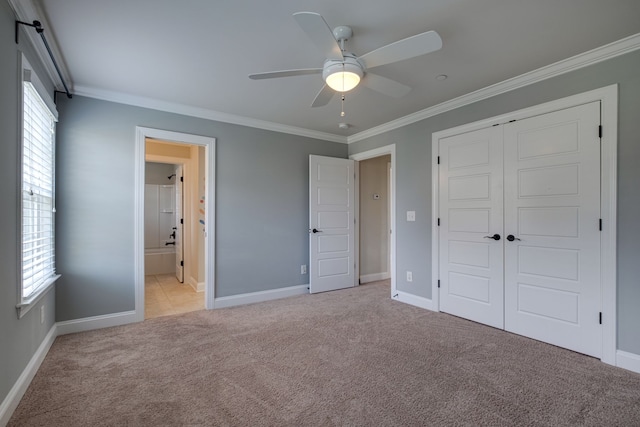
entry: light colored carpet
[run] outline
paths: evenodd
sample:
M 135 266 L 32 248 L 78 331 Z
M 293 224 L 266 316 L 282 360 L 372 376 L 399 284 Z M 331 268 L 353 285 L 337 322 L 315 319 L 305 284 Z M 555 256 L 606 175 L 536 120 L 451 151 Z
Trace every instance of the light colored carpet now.
M 565 425 L 640 426 L 640 376 L 588 357 L 441 313 L 435 313 L 390 300 L 389 282 L 364 285 L 353 289 L 291 298 L 229 309 L 196 312 L 153 319 L 137 324 L 63 336 L 56 340 L 10 422 L 9 426 L 36 425 L 46 426 L 159 425 L 323 426 L 480 425 L 503 426 L 526 425 L 555 426 Z

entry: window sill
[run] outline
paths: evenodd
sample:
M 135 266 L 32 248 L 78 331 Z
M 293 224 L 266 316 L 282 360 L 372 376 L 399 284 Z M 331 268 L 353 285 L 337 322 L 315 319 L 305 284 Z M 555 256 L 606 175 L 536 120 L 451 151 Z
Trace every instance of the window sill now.
M 22 300 L 22 302 L 16 305 L 17 314 L 19 320 L 29 311 L 52 289 L 54 284 L 62 275 L 55 275 L 48 280 L 45 285 L 40 288 L 36 293 L 28 298 Z

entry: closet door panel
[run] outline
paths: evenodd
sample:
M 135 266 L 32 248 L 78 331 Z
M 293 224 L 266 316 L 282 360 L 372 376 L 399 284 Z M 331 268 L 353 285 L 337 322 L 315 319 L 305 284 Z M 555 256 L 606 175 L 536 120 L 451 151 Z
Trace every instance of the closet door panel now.
M 501 129 L 489 128 L 440 140 L 440 174 L 439 179 L 441 187 L 439 204 L 440 210 L 440 278 L 441 282 L 440 307 L 442 311 L 502 329 L 504 324 L 503 293 L 503 241 L 490 238 L 496 234 L 502 237 L 503 213 L 502 160 L 502 144 Z
M 600 178 L 599 103 L 592 103 L 511 123 L 504 125 L 505 238 L 512 234 L 515 240 L 505 240 L 505 326 L 506 330 L 597 357 L 601 354 L 601 334 L 598 320 L 600 308 L 600 232 L 598 227 L 600 215 Z

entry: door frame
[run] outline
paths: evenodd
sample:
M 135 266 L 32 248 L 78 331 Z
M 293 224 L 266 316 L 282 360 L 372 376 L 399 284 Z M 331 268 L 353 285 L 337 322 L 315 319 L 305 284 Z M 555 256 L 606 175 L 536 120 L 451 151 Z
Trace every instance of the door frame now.
M 206 181 L 205 210 L 205 219 L 206 229 L 204 245 L 205 275 L 205 308 L 210 309 L 214 308 L 215 288 L 215 167 L 216 138 L 137 126 L 136 131 L 134 178 L 135 195 L 134 228 L 134 259 L 135 293 L 135 317 L 137 321 L 144 321 L 144 279 L 144 195 L 146 151 L 146 138 L 156 139 L 179 144 L 202 146 L 205 147 L 205 177 Z
M 601 361 L 616 366 L 617 336 L 617 308 L 616 304 L 617 292 L 616 266 L 617 194 L 617 144 L 618 84 L 609 86 L 560 99 L 434 133 L 432 135 L 432 310 L 439 311 L 439 290 L 438 286 L 439 270 L 439 233 L 437 220 L 439 215 L 439 169 L 437 161 L 439 157 L 439 143 L 440 139 L 493 126 L 497 124 L 503 124 L 513 120 L 518 120 L 597 101 L 601 101 L 601 123 L 602 127 L 601 146 L 601 204 L 602 228 L 600 249 L 601 277 L 602 344 L 602 354 Z
M 386 155 L 390 155 L 391 159 L 391 170 L 389 187 L 390 189 L 390 213 L 389 224 L 391 233 L 390 238 L 390 266 L 389 271 L 391 283 L 391 298 L 397 298 L 396 279 L 396 178 L 396 144 L 392 144 L 350 155 L 349 158 L 356 161 L 356 165 L 355 169 L 357 178 L 355 188 L 355 214 L 359 225 L 355 229 L 355 257 L 356 265 L 355 284 L 359 285 L 359 261 L 360 243 L 359 236 L 360 220 L 359 197 L 360 188 L 359 175 L 359 162 L 365 160 Z

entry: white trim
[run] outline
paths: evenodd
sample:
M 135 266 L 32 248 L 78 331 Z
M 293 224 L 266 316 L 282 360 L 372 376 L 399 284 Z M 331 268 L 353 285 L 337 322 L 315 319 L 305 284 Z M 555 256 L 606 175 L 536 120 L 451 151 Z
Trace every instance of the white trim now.
M 198 282 L 193 276 L 189 276 L 187 280 L 187 283 L 197 292 L 204 292 L 205 288 L 205 282 Z
M 377 273 L 362 275 L 358 276 L 361 284 L 384 280 L 389 279 L 390 277 L 390 273 L 388 272 L 385 272 L 381 273 Z
M 601 235 L 601 278 L 603 322 L 602 329 L 602 362 L 615 365 L 616 361 L 617 313 L 616 243 L 617 217 L 617 119 L 618 85 L 614 84 L 609 86 L 556 100 L 476 122 L 433 133 L 432 138 L 432 286 L 432 297 L 434 310 L 439 311 L 439 291 L 436 283 L 439 277 L 438 234 L 437 220 L 439 211 L 438 200 L 438 168 L 436 163 L 440 139 L 488 127 L 493 125 L 534 116 L 592 102 L 601 101 L 601 123 L 603 127 L 603 135 L 601 139 L 601 212 L 603 228 Z
M 309 285 L 307 284 L 293 286 L 275 289 L 242 294 L 230 296 L 215 298 L 214 303 L 214 308 L 217 309 L 267 301 L 305 294 L 309 294 Z
M 57 328 L 55 323 L 49 331 L 12 387 L 0 406 L 0 425 L 5 426 L 9 421 L 12 415 L 25 393 L 57 336 Z
M 640 355 L 620 350 L 617 350 L 616 355 L 616 361 L 615 365 L 619 367 L 633 372 L 640 373 Z
M 427 298 L 414 295 L 401 291 L 397 291 L 392 295 L 392 299 L 404 303 L 432 311 L 437 311 L 433 309 L 433 300 Z
M 48 22 L 45 15 L 41 10 L 37 2 L 30 0 L 8 0 L 18 20 L 31 23 L 35 20 L 40 21 L 49 45 L 52 51 L 54 58 L 58 59 L 58 66 L 70 91 L 73 92 L 73 83 L 70 78 L 70 75 L 64 61 L 60 60 L 63 57 L 54 37 L 50 36 L 53 33 L 49 30 L 52 28 Z M 49 55 L 43 42 L 34 28 L 27 28 L 22 24 L 21 36 L 26 36 L 30 44 L 34 49 L 39 60 L 43 65 L 48 76 L 55 85 L 57 90 L 64 90 L 62 82 Z
M 82 332 L 104 328 L 123 325 L 137 322 L 138 320 L 135 310 L 123 312 L 97 316 L 58 322 L 57 323 L 57 336 L 73 333 Z
M 347 143 L 347 138 L 344 136 L 297 127 L 222 112 L 149 98 L 110 91 L 81 86 L 76 86 L 74 94 L 91 98 L 130 105 L 194 117 L 266 130 L 340 143 Z
M 640 49 L 640 33 L 639 33 L 614 42 L 571 57 L 521 75 L 461 96 L 386 123 L 349 136 L 347 140 L 349 144 L 411 124 L 482 100 L 557 76 L 635 51 Z
M 391 209 L 390 228 L 391 232 L 390 263 L 391 295 L 397 294 L 396 283 L 396 237 L 397 233 L 396 222 L 396 195 L 397 191 L 396 178 L 397 173 L 396 169 L 396 143 L 349 155 L 349 158 L 357 162 L 389 154 L 391 157 Z M 359 238 L 355 240 L 356 253 L 359 253 Z M 359 182 L 356 188 L 356 199 L 359 199 Z M 357 212 L 358 217 L 359 219 L 359 212 Z
M 18 318 L 20 319 L 36 305 L 50 290 L 54 288 L 54 283 L 62 276 L 58 274 L 58 275 L 53 276 L 41 287 L 32 295 L 28 298 L 17 304 L 16 307 Z
M 144 321 L 144 213 L 145 153 L 145 138 L 150 138 L 182 144 L 204 146 L 206 150 L 205 170 L 206 182 L 205 213 L 205 225 L 206 229 L 205 238 L 205 280 L 204 284 L 205 300 L 205 308 L 210 309 L 214 307 L 215 293 L 215 203 L 215 156 L 216 138 L 183 133 L 143 127 L 137 126 L 136 131 L 135 165 L 134 236 L 135 310 L 137 321 Z

